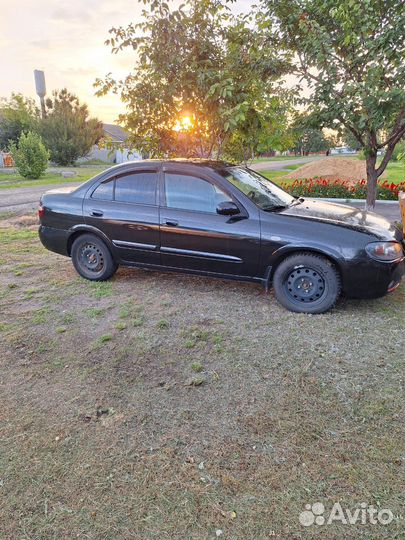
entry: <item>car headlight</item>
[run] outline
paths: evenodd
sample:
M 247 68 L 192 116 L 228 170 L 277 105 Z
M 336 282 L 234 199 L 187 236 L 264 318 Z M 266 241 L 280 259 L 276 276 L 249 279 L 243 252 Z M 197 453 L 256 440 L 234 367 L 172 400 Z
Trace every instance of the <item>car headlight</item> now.
M 402 248 L 400 243 L 395 241 L 390 241 L 386 242 L 373 242 L 368 244 L 365 248 L 368 255 L 374 259 L 381 261 L 389 262 L 393 262 L 399 259 L 403 256 Z

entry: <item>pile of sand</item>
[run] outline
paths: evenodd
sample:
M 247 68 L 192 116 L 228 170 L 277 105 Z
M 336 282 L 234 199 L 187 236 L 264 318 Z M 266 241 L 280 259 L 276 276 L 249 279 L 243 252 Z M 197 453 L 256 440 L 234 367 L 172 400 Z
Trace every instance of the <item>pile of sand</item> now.
M 328 157 L 324 159 L 306 164 L 285 176 L 285 178 L 292 179 L 306 179 L 321 178 L 327 180 L 344 180 L 353 183 L 367 179 L 366 168 L 366 162 L 358 159 L 350 159 L 338 157 Z

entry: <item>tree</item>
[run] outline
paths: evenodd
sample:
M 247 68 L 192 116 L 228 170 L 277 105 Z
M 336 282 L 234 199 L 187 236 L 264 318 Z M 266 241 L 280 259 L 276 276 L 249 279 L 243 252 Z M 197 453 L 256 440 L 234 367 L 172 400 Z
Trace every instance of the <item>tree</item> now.
M 288 54 L 295 54 L 292 64 L 294 73 L 305 80 L 311 92 L 310 97 L 304 100 L 308 105 L 316 127 L 328 127 L 340 131 L 348 129 L 364 149 L 367 169 L 367 208 L 375 206 L 377 180 L 386 168 L 396 144 L 405 133 L 405 3 L 401 0 L 321 0 L 262 0 L 263 16 L 272 39 L 278 41 L 281 50 Z M 381 163 L 377 163 L 377 153 L 380 149 L 385 151 Z
M 94 145 L 100 140 L 103 135 L 103 128 L 101 123 L 97 119 L 89 118 L 89 112 L 86 104 L 80 104 L 79 99 L 65 89 L 59 91 L 54 91 L 51 98 L 46 99 L 46 116 L 42 120 L 40 126 L 40 131 L 43 137 L 45 143 L 50 152 L 51 161 L 61 165 L 73 165 L 78 158 L 86 156 Z
M 25 178 L 36 179 L 43 175 L 48 165 L 49 153 L 45 147 L 40 136 L 37 133 L 29 132 L 26 135 L 23 131 L 19 139 L 18 144 L 12 141 L 10 145 L 10 150 L 19 174 Z
M 22 94 L 12 93 L 10 99 L 2 99 L 0 102 L 0 149 L 9 149 L 10 140 L 17 143 L 22 133 L 36 130 L 39 118 L 39 110 L 36 106 L 34 100 L 29 98 L 25 98 Z
M 296 154 L 304 155 L 308 155 L 310 153 L 321 152 L 325 152 L 330 149 L 331 145 L 329 140 L 326 138 L 321 129 L 307 128 L 303 128 L 296 132 L 296 138 L 295 143 L 292 149 Z
M 362 145 L 361 144 L 353 134 L 350 130 L 346 129 L 343 132 L 342 138 L 347 147 L 351 150 L 353 150 L 358 151 L 362 149 Z
M 224 157 L 233 161 L 243 161 L 246 165 L 258 155 L 273 150 L 285 151 L 291 146 L 293 139 L 293 135 L 288 126 L 290 105 L 285 102 L 284 98 L 280 99 L 278 96 L 263 96 L 263 101 L 259 108 L 256 100 L 256 106 L 247 112 L 243 121 L 238 124 L 236 128 L 231 131 L 223 147 L 223 153 Z
M 333 141 L 329 138 L 326 137 L 322 130 L 311 127 L 310 119 L 305 115 L 298 115 L 291 127 L 291 131 L 294 138 L 294 144 L 291 148 L 296 154 L 307 155 L 312 152 L 325 152 L 333 146 Z
M 116 80 L 110 75 L 95 82 L 99 96 L 111 91 L 119 94 L 127 107 L 127 113 L 120 116 L 120 120 L 131 134 L 130 141 L 138 150 L 155 156 L 174 155 L 217 157 L 224 155 L 225 149 L 242 160 L 247 141 L 249 157 L 279 132 L 285 123 L 285 112 L 288 107 L 288 93 L 282 93 L 276 81 L 285 71 L 285 64 L 281 62 L 266 36 L 255 27 L 251 19 L 233 15 L 217 0 L 188 0 L 186 4 L 173 11 L 162 0 L 144 1 L 149 4 L 149 9 L 144 11 L 141 23 L 110 29 L 111 38 L 106 41 L 114 54 L 127 48 L 136 51 L 137 61 L 134 70 L 121 80 Z

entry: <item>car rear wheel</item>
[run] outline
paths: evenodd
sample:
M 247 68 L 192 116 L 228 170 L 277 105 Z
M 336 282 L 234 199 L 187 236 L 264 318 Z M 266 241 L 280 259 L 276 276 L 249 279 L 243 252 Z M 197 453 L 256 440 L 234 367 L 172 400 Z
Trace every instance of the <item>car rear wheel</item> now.
M 107 280 L 115 273 L 117 266 L 107 246 L 101 239 L 94 235 L 90 234 L 83 234 L 74 240 L 71 251 L 71 256 L 73 264 L 77 272 L 84 278 L 95 281 L 102 281 Z
M 273 279 L 273 286 L 276 298 L 283 306 L 292 311 L 296 312 L 317 314 L 326 312 L 334 306 L 341 292 L 341 280 L 337 268 L 325 257 L 309 253 L 298 253 L 288 257 L 276 268 Z

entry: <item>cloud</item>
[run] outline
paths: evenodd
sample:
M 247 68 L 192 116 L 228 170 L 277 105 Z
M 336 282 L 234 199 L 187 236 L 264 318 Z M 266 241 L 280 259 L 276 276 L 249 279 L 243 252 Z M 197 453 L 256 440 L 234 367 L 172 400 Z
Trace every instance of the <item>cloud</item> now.
M 93 68 L 67 68 L 69 69 L 64 69 L 59 72 L 63 74 L 70 77 L 70 76 L 81 77 L 92 77 L 97 75 L 99 71 Z
M 44 40 L 34 40 L 30 41 L 30 44 L 34 47 L 40 49 L 49 49 L 51 45 L 51 44 L 50 40 L 46 39 L 42 39 Z
M 84 9 L 81 5 L 79 9 L 65 9 L 64 7 L 60 7 L 54 10 L 51 15 L 51 19 L 58 21 L 67 22 L 84 22 L 87 24 L 92 20 L 94 16 L 90 9 Z

